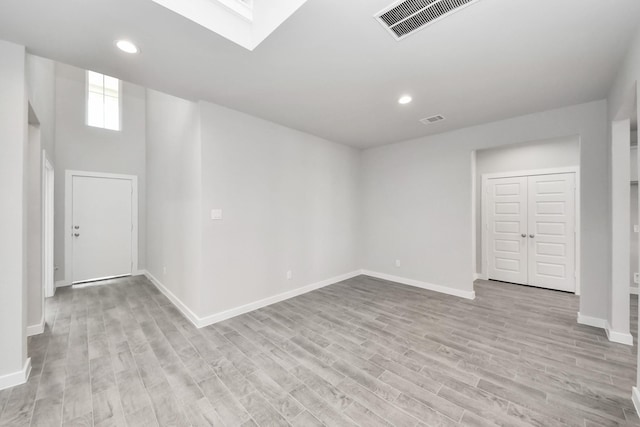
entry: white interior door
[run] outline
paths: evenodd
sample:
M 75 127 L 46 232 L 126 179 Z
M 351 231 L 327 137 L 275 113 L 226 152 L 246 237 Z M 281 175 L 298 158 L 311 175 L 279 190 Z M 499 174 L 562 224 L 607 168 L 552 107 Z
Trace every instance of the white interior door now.
M 533 176 L 528 178 L 528 214 L 529 276 L 529 285 L 566 291 L 575 292 L 575 174 L 571 173 Z
M 74 283 L 117 276 L 132 274 L 133 210 L 133 182 L 128 179 L 108 178 L 85 176 L 73 176 L 72 187 L 72 279 Z
M 527 284 L 528 273 L 527 216 L 527 177 L 522 177 L 489 179 L 487 191 L 488 203 L 488 260 L 488 275 L 489 279 L 522 284 Z

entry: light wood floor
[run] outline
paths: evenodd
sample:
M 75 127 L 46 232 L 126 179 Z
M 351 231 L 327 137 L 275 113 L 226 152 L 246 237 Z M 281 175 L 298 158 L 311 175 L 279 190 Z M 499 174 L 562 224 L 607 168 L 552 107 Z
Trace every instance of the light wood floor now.
M 402 426 L 476 425 L 597 426 L 640 425 L 629 396 L 636 374 L 636 348 L 609 343 L 601 330 L 576 324 L 578 297 L 552 291 L 481 281 L 476 283 L 477 300 L 469 301 L 361 276 L 200 330 L 195 328 L 143 277 L 116 280 L 107 285 L 78 289 L 61 289 L 47 304 L 47 332 L 28 341 L 33 370 L 28 384 L 0 392 L 0 425 L 140 426 L 144 425 L 309 426 L 321 425 Z M 633 298 L 632 312 L 637 314 L 637 298 Z

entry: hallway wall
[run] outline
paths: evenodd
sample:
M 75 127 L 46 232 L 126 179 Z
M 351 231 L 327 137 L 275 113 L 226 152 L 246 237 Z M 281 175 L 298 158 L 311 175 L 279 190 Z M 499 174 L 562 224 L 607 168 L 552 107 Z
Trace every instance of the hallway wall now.
M 52 162 L 54 153 L 55 141 L 55 106 L 55 62 L 35 55 L 26 54 L 26 75 L 27 95 L 30 107 L 38 122 L 37 127 L 30 128 L 30 134 L 37 133 L 37 138 L 29 140 L 28 155 L 29 192 L 28 209 L 29 222 L 28 231 L 28 280 L 27 307 L 28 315 L 27 324 L 31 333 L 41 330 L 43 323 L 42 303 L 44 296 L 43 284 L 42 255 L 42 150 L 46 151 L 48 159 Z
M 580 159 L 582 196 L 581 201 L 581 257 L 582 293 L 580 303 L 580 314 L 606 320 L 611 266 L 609 245 L 610 235 L 609 171 L 607 145 L 607 105 L 605 101 L 597 101 L 508 119 L 363 151 L 362 155 L 364 211 L 362 248 L 366 270 L 442 287 L 450 292 L 468 295 L 472 292 L 475 269 L 472 225 L 475 221 L 472 202 L 472 154 L 474 150 L 501 147 L 516 143 L 579 135 L 581 143 Z M 401 268 L 394 265 L 395 259 L 401 260 Z
M 482 175 L 488 173 L 510 172 L 515 171 L 544 169 L 573 166 L 579 166 L 580 160 L 580 136 L 568 136 L 542 141 L 533 141 L 496 148 L 476 151 L 476 158 L 476 255 L 477 259 L 476 272 L 482 273 L 482 227 L 483 223 L 482 212 Z
M 19 383 L 25 379 L 24 369 L 27 358 L 27 345 L 26 332 L 27 310 L 27 186 L 26 164 L 27 154 L 27 102 L 25 72 L 25 48 L 8 42 L 0 41 L 0 142 L 0 200 L 4 208 L 0 210 L 0 290 L 0 389 Z
M 124 81 L 122 85 L 122 128 L 120 132 L 90 127 L 85 124 L 86 111 L 85 70 L 56 62 L 56 108 L 55 149 L 54 166 L 56 170 L 55 195 L 55 263 L 58 269 L 56 273 L 56 281 L 68 283 L 69 278 L 65 271 L 64 222 L 65 216 L 65 170 L 74 170 L 134 175 L 138 177 L 138 202 L 139 222 L 138 243 L 139 269 L 145 269 L 146 251 L 146 181 L 145 148 L 146 141 L 145 128 L 145 88 Z

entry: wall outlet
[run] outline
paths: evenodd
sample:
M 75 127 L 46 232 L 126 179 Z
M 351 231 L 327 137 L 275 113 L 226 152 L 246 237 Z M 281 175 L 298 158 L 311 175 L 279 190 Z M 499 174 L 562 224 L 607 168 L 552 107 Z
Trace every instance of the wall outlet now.
M 290 269 L 288 272 L 287 270 L 286 276 L 287 280 L 291 280 L 292 278 L 292 272 Z
M 634 232 L 636 233 L 640 233 L 640 225 L 636 225 L 638 224 L 634 225 Z
M 640 273 L 636 273 L 638 272 L 634 273 L 634 283 L 639 284 L 640 282 Z
M 401 268 L 401 261 L 399 260 L 395 260 L 395 266 L 399 268 L 400 266 Z
M 211 212 L 211 220 L 222 220 L 222 209 L 212 209 Z

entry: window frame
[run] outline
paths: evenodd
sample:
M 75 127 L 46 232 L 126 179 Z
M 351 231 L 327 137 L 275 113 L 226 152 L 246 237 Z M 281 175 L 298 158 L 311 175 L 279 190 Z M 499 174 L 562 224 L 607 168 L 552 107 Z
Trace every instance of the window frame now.
M 122 132 L 124 127 L 122 109 L 123 111 L 123 84 L 122 80 L 93 70 L 85 70 L 85 99 L 84 104 L 85 118 L 84 123 L 86 127 L 103 131 L 112 132 Z M 118 82 L 118 115 L 119 125 L 118 129 L 112 129 L 102 126 L 89 125 L 89 74 L 91 72 L 116 79 Z M 103 91 L 105 90 L 103 82 Z

